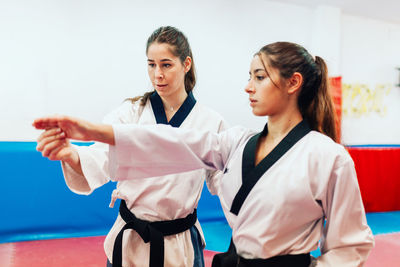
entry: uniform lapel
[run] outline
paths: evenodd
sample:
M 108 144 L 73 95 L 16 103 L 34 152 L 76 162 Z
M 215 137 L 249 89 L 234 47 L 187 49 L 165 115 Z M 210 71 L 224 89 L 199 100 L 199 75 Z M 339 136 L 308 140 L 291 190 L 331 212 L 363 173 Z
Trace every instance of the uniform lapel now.
M 168 124 L 167 118 L 165 112 L 162 101 L 160 97 L 156 91 L 150 96 L 150 100 L 153 111 L 156 121 L 157 124 Z
M 304 119 L 290 131 L 287 135 L 257 166 L 255 166 L 255 156 L 258 140 L 261 135 L 263 136 L 267 135 L 268 131 L 267 124 L 262 132 L 256 135 L 251 138 L 246 145 L 243 153 L 242 164 L 242 184 L 232 203 L 231 212 L 236 215 L 238 214 L 240 209 L 251 190 L 267 170 L 274 164 L 293 146 L 304 136 L 311 131 L 307 123 Z
M 242 183 L 244 182 L 244 178 L 246 177 L 254 170 L 255 166 L 255 154 L 258 142 L 259 137 L 262 136 L 262 132 L 257 134 L 250 138 L 245 147 L 243 152 L 242 161 Z
M 180 126 L 189 114 L 193 108 L 196 102 L 196 100 L 191 92 L 189 92 L 187 97 L 179 109 L 174 115 L 168 123 L 163 104 L 161 99 L 157 92 L 155 92 L 150 96 L 150 100 L 154 115 L 156 119 L 157 124 L 168 124 L 174 127 L 180 127 Z

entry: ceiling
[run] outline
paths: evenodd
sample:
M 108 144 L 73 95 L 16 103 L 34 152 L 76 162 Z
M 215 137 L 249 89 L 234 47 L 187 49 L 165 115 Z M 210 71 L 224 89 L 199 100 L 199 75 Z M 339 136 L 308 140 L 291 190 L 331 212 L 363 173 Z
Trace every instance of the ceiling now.
M 330 6 L 337 7 L 341 9 L 342 13 L 350 15 L 360 16 L 369 18 L 374 19 L 386 21 L 392 23 L 400 24 L 400 0 L 336 0 L 281 0 L 278 2 L 284 2 L 299 5 L 303 5 L 311 7 L 315 7 L 321 5 L 325 5 Z

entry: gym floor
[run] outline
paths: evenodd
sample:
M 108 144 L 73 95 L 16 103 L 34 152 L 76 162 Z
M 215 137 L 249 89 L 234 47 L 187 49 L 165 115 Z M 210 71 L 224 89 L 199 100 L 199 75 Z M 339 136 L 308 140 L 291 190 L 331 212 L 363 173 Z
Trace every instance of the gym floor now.
M 61 267 L 81 266 L 89 267 L 106 266 L 106 259 L 103 249 L 103 243 L 105 236 L 97 236 L 95 237 L 87 237 L 73 238 L 31 241 L 0 244 L 0 266 L 5 267 L 40 267 L 54 266 Z M 400 266 L 400 211 L 395 212 L 367 213 L 367 220 L 375 236 L 375 246 L 371 253 L 365 266 L 368 267 L 389 267 Z M 206 267 L 211 266 L 212 257 L 215 253 L 224 251 L 228 248 L 231 232 L 228 225 L 224 222 L 209 222 L 202 224 L 206 238 L 207 246 L 204 254 Z M 317 257 L 320 251 L 315 251 L 311 253 Z

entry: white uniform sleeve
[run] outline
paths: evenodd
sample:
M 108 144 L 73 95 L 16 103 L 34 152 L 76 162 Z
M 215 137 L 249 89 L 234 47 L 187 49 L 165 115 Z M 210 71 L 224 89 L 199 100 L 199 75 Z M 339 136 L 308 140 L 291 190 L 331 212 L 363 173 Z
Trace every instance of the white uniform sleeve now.
M 74 146 L 78 153 L 80 159 L 82 171 L 84 175 L 82 175 L 73 170 L 68 164 L 62 162 L 62 168 L 66 183 L 70 190 L 78 194 L 83 194 L 87 195 L 93 192 L 97 188 L 103 185 L 109 181 L 108 164 L 108 145 L 100 143 L 96 143 L 92 145 L 87 147 L 83 146 Z
M 109 149 L 107 144 L 100 143 L 96 143 L 90 146 L 72 146 L 78 151 L 82 169 L 84 175 L 81 175 L 73 170 L 69 165 L 63 162 L 61 164 L 66 183 L 70 190 L 78 194 L 83 194 L 87 195 L 92 193 L 97 188 L 110 181 L 108 154 Z M 132 104 L 126 100 L 121 106 L 105 116 L 103 122 L 108 124 L 117 123 L 128 123 L 136 120 L 137 112 L 139 105 L 137 105 L 132 108 Z
M 130 125 L 113 125 L 115 140 L 115 145 L 110 147 L 110 169 L 111 177 L 116 180 L 141 178 L 159 176 L 176 173 L 190 171 L 203 168 L 223 170 L 234 144 L 230 130 L 222 132 L 220 134 L 209 132 L 185 129 L 174 128 L 167 125 L 148 125 L 144 126 Z
M 326 196 L 322 201 L 323 208 L 326 214 L 326 224 L 323 237 L 321 241 L 321 255 L 317 260 L 317 267 L 321 266 L 326 267 L 331 266 L 352 267 L 363 266 L 374 244 L 373 236 L 370 229 L 367 224 L 364 208 L 361 197 L 355 170 L 354 164 L 349 155 L 346 155 L 345 159 L 337 162 L 331 175 Z
M 219 191 L 220 186 L 220 180 L 223 175 L 223 172 L 219 170 L 207 170 L 206 173 L 206 184 L 209 191 L 212 195 L 217 195 Z M 218 133 L 220 133 L 228 129 L 228 124 L 222 119 L 221 118 L 220 124 L 218 128 Z

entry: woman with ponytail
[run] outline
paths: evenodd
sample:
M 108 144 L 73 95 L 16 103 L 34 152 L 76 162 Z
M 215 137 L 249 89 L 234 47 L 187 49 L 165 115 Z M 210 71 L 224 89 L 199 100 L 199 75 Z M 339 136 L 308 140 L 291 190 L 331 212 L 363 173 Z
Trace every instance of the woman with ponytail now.
M 239 127 L 235 127 L 219 134 L 202 131 L 172 129 L 168 127 L 112 125 L 99 125 L 68 117 L 41 118 L 34 122 L 35 128 L 60 127 L 58 139 L 77 138 L 85 140 L 95 140 L 109 144 L 110 159 L 115 160 L 117 168 L 112 171 L 112 177 L 117 180 L 122 178 L 137 181 L 142 178 L 179 171 L 183 172 L 199 168 L 217 169 L 225 172 L 221 178 L 210 183 L 219 197 L 227 220 L 232 229 L 232 240 L 228 252 L 215 255 L 212 266 L 272 266 L 287 267 L 332 266 L 350 267 L 363 266 L 374 243 L 373 236 L 367 223 L 353 162 L 345 148 L 336 142 L 333 104 L 329 95 L 327 69 L 324 59 L 317 57 L 313 58 L 302 46 L 287 42 L 278 42 L 264 46 L 255 55 L 250 66 L 250 81 L 244 90 L 248 93 L 253 115 L 269 117 L 261 133 Z M 169 168 L 159 169 L 143 168 L 151 162 L 143 158 L 146 153 L 145 144 L 151 141 L 153 150 L 157 152 L 157 161 Z M 322 255 L 316 259 L 310 258 L 310 252 L 319 247 Z
M 108 259 L 107 266 L 145 267 L 178 266 L 187 266 L 204 267 L 203 257 L 204 239 L 200 225 L 197 219 L 196 208 L 201 194 L 205 179 L 215 179 L 216 171 L 198 169 L 192 171 L 144 180 L 131 180 L 127 177 L 118 180 L 117 187 L 113 192 L 110 206 L 113 206 L 116 199 L 121 199 L 118 216 L 104 243 L 105 252 Z M 144 95 L 127 100 L 118 108 L 106 116 L 104 123 L 132 125 L 166 124 L 173 127 L 205 130 L 216 133 L 226 129 L 226 124 L 220 115 L 197 102 L 192 92 L 196 82 L 194 62 L 192 52 L 186 37 L 182 32 L 171 26 L 157 28 L 147 40 L 146 50 L 148 74 L 154 89 Z M 67 140 L 53 142 L 58 133 L 56 127 L 45 131 L 38 139 L 37 149 L 43 152 L 42 155 L 52 160 L 61 160 L 64 177 L 69 188 L 74 192 L 80 194 L 90 194 L 97 188 L 110 181 L 110 170 L 115 167 L 108 157 L 108 146 L 100 143 L 87 147 L 72 146 Z M 158 162 L 156 154 L 149 143 L 145 158 L 155 158 L 147 168 L 163 168 L 166 167 Z

